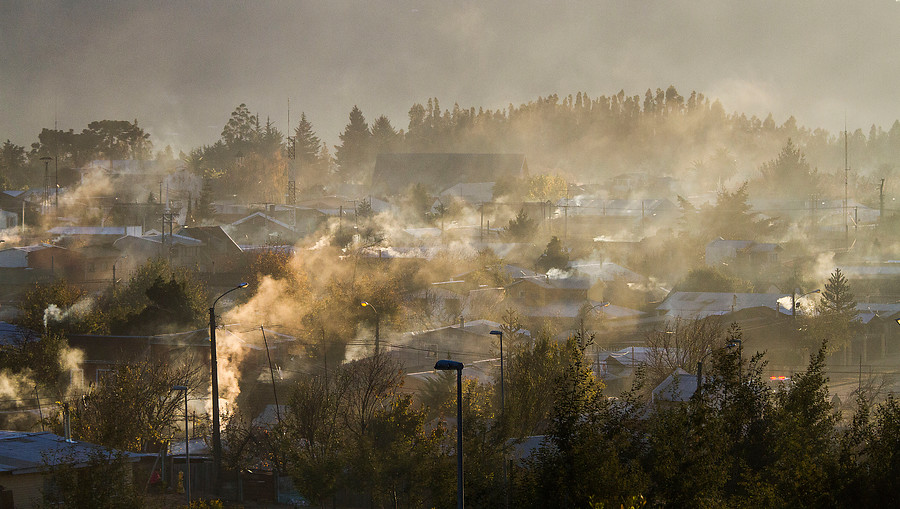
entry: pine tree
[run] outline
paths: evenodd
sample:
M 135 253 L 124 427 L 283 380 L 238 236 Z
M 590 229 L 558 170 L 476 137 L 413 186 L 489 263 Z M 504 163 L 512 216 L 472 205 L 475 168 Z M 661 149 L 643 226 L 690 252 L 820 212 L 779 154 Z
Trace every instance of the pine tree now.
M 853 294 L 851 291 L 849 283 L 839 268 L 836 268 L 834 272 L 826 283 L 824 292 L 822 294 L 822 300 L 820 304 L 820 312 L 825 315 L 840 315 L 847 319 L 847 321 L 855 321 L 858 317 L 858 311 L 856 307 L 857 303 Z
M 377 118 L 373 123 L 372 130 L 373 147 L 376 154 L 381 153 L 390 153 L 398 150 L 403 136 L 395 130 L 387 117 L 383 115 Z
M 335 158 L 342 174 L 346 177 L 354 177 L 370 163 L 371 155 L 371 133 L 362 111 L 355 105 L 348 116 L 350 121 L 345 127 L 344 132 L 340 134 L 341 144 L 336 149 Z
M 553 236 L 548 243 L 545 250 L 540 256 L 536 264 L 538 268 L 544 271 L 548 271 L 553 268 L 562 269 L 566 269 L 569 262 L 569 255 L 558 237 Z
M 312 165 L 317 162 L 321 145 L 321 141 L 315 133 L 311 123 L 308 121 L 304 111 L 301 115 L 300 121 L 294 131 L 296 151 L 296 158 L 301 164 L 308 165 Z

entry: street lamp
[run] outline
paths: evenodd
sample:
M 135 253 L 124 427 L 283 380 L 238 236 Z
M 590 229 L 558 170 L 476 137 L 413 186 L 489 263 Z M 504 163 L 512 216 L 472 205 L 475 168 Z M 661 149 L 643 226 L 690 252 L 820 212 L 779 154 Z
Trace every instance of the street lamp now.
M 380 316 L 377 310 L 373 305 L 366 301 L 361 302 L 361 307 L 368 307 L 372 309 L 375 314 L 375 355 L 377 356 L 379 352 L 380 336 Z
M 457 472 L 457 482 L 458 486 L 457 501 L 457 505 L 458 509 L 463 509 L 464 505 L 463 470 L 463 445 L 462 432 L 463 426 L 462 403 L 461 378 L 461 372 L 464 367 L 463 363 L 450 360 L 440 360 L 436 362 L 434 369 L 444 371 L 457 370 Z
M 215 472 L 216 479 L 218 480 L 221 468 L 221 458 L 222 454 L 220 430 L 219 397 L 217 373 L 216 330 L 215 306 L 218 301 L 227 294 L 239 289 L 245 288 L 250 285 L 245 282 L 225 292 L 215 299 L 212 305 L 209 309 L 209 323 L 210 347 L 211 359 L 210 363 L 211 369 L 212 390 L 211 397 L 212 401 L 213 423 L 212 435 Z
M 792 299 L 792 318 L 794 319 L 796 318 L 796 314 L 797 300 L 801 299 L 807 295 L 815 293 L 820 293 L 822 289 L 817 289 L 799 296 L 798 298 L 796 295 L 796 289 L 793 289 L 791 297 Z
M 492 330 L 489 334 L 499 336 L 500 350 L 500 371 L 501 405 L 501 422 L 504 428 L 506 424 L 505 417 L 505 403 L 504 386 L 503 353 L 503 332 L 500 330 Z M 504 483 L 504 491 L 507 491 L 507 481 L 508 477 L 505 457 L 503 461 Z M 508 507 L 508 498 L 505 505 Z
M 188 429 L 188 387 L 181 385 L 172 386 L 172 391 L 181 391 L 184 393 L 185 411 L 185 447 L 186 463 L 185 486 L 188 504 L 189 507 L 191 504 L 191 493 L 190 470 L 189 438 Z
M 504 384 L 504 376 L 503 343 L 503 332 L 499 330 L 492 330 L 489 334 L 499 336 L 500 352 L 500 377 L 501 399 L 501 419 L 504 412 L 505 407 Z

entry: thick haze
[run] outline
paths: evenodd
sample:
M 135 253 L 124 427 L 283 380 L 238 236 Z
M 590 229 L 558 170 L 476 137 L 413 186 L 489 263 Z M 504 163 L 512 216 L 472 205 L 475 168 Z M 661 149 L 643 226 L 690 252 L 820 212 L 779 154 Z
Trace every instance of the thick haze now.
M 725 109 L 763 117 L 771 111 L 779 124 L 793 114 L 801 125 L 840 131 L 846 115 L 850 130 L 875 124 L 887 128 L 899 117 L 898 94 L 897 30 L 900 25 L 900 3 L 894 0 L 824 1 L 669 1 L 622 0 L 581 2 L 525 1 L 512 2 L 428 1 L 377 2 L 136 2 L 67 2 L 3 1 L 0 10 L 0 137 L 28 147 L 43 127 L 52 127 L 56 110 L 60 129 L 82 130 L 93 119 L 136 119 L 152 134 L 157 150 L 169 144 L 182 150 L 216 141 L 233 108 L 242 102 L 286 131 L 287 102 L 290 97 L 293 125 L 303 110 L 325 142 L 335 145 L 352 106 L 357 103 L 369 121 L 385 113 L 396 127 L 406 129 L 409 106 L 437 96 L 443 108 L 481 106 L 494 109 L 530 101 L 539 95 L 587 92 L 590 96 L 611 95 L 622 89 L 630 96 L 673 85 L 686 97 L 692 89 L 722 101 Z

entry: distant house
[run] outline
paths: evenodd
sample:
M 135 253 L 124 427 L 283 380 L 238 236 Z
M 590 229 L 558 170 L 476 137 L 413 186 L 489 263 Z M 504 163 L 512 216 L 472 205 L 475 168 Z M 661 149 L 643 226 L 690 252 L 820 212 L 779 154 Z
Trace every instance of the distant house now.
M 108 244 L 110 245 L 118 239 L 127 235 L 138 236 L 142 234 L 142 226 L 122 226 L 108 227 L 86 226 L 64 226 L 50 229 L 48 233 L 55 236 L 57 244 L 67 247 L 102 244 Z
M 22 217 L 23 211 L 25 216 L 24 224 L 29 225 L 33 225 L 38 224 L 40 218 L 41 210 L 40 205 L 27 201 L 27 192 L 12 190 L 10 191 L 0 191 L 0 210 L 15 214 L 18 218 L 17 225 L 23 225 Z
M 747 240 L 725 240 L 720 237 L 707 244 L 706 249 L 705 261 L 708 266 L 717 266 L 723 263 L 735 263 L 743 267 L 758 267 L 778 263 L 779 253 L 784 250 L 780 245 L 772 243 L 763 243 Z
M 474 205 L 492 201 L 493 197 L 494 182 L 477 182 L 473 183 L 459 183 L 442 191 L 439 196 L 445 202 L 444 205 L 449 207 L 451 202 L 448 200 L 459 200 Z
M 114 247 L 120 251 L 127 263 L 119 267 L 122 272 L 135 270 L 152 258 L 162 257 L 169 259 L 173 266 L 193 268 L 197 266 L 199 252 L 202 242 L 196 239 L 177 234 L 164 236 L 160 234 L 158 235 L 135 236 L 129 235 L 114 241 Z
M 566 278 L 554 279 L 544 276 L 531 278 L 522 278 L 507 286 L 507 293 L 511 299 L 530 307 L 543 307 L 563 301 L 582 303 L 587 301 L 587 294 L 590 287 L 590 280 L 581 278 Z
M 489 333 L 500 328 L 500 323 L 485 320 L 476 320 L 469 322 L 428 330 L 404 334 L 392 343 L 391 352 L 405 367 L 406 371 L 431 370 L 438 358 L 450 358 L 461 361 L 467 365 L 473 362 L 491 358 L 499 346 L 495 337 Z
M 527 176 L 528 169 L 524 154 L 462 153 L 386 153 L 378 154 L 372 178 L 372 190 L 377 194 L 395 195 L 400 193 L 412 184 L 420 183 L 436 191 L 443 190 L 460 183 L 479 183 L 487 181 L 495 181 L 500 178 L 514 178 Z
M 791 294 L 773 293 L 739 293 L 717 292 L 672 292 L 656 309 L 659 314 L 672 318 L 693 319 L 716 315 L 721 315 L 755 307 L 766 307 L 787 315 L 791 315 Z M 814 297 L 808 295 L 797 299 L 798 309 L 803 310 L 808 308 Z
M 52 485 L 48 474 L 55 467 L 64 465 L 77 469 L 90 468 L 91 462 L 115 457 L 131 463 L 138 462 L 142 456 L 137 454 L 109 449 L 89 443 L 72 441 L 49 432 L 37 432 L 31 433 L 12 431 L 0 431 L 0 485 L 3 489 L 0 493 L 0 507 L 24 509 L 34 507 L 45 507 L 41 502 L 45 491 Z
M 240 246 L 281 245 L 293 245 L 301 237 L 290 225 L 262 212 L 256 212 L 225 226 L 225 230 Z
M 0 209 L 0 230 L 18 227 L 19 215 L 12 212 L 8 212 Z
M 684 370 L 679 368 L 652 390 L 651 395 L 652 401 L 659 403 L 687 403 L 697 390 L 698 386 L 698 378 L 696 374 L 691 374 Z
M 242 250 L 232 237 L 220 226 L 206 226 L 204 227 L 187 227 L 178 231 L 179 235 L 198 240 L 202 243 L 197 252 L 195 264 L 198 271 L 212 273 L 231 270 L 242 261 Z

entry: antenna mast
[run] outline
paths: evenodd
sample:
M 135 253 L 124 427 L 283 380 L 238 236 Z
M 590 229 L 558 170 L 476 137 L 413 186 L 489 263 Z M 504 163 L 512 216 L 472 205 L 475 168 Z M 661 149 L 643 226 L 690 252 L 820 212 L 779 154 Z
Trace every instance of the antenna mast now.
M 292 128 L 290 121 L 290 100 L 288 97 L 288 135 L 287 139 L 288 163 L 288 178 L 286 194 L 286 202 L 293 207 L 293 222 L 292 226 L 296 226 L 296 171 L 294 166 L 296 157 L 296 136 L 291 133 Z
M 850 170 L 848 160 L 848 136 L 846 122 L 846 114 L 845 116 L 845 128 L 844 132 L 845 144 L 845 195 L 843 205 L 843 212 L 845 223 L 845 248 L 849 249 L 849 234 L 848 211 L 848 178 Z

